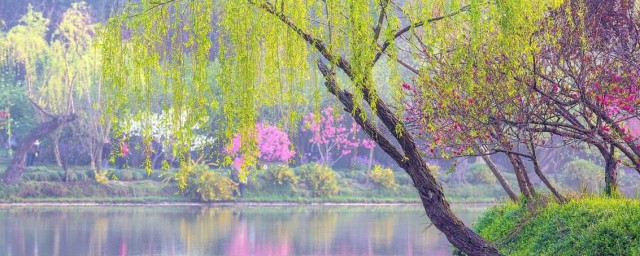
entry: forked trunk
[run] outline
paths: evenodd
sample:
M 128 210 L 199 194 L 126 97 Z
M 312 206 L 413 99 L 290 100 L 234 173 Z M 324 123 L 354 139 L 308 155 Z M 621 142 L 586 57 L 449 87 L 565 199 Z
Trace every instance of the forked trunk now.
M 530 198 L 535 195 L 535 191 L 530 181 L 526 172 L 526 169 L 519 156 L 512 153 L 506 153 L 513 167 L 521 193 L 526 197 L 524 198 Z
M 78 115 L 74 114 L 62 116 L 55 116 L 50 120 L 40 124 L 35 128 L 28 135 L 17 148 L 10 164 L 0 178 L 0 182 L 8 184 L 15 184 L 19 182 L 24 171 L 25 163 L 25 154 L 36 141 L 46 136 L 57 129 L 59 127 L 76 119 Z

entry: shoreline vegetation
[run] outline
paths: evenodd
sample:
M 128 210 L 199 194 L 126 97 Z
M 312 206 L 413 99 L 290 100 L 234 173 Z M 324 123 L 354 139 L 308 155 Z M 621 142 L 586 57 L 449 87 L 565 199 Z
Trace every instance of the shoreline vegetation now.
M 333 170 L 310 165 L 294 168 L 283 166 L 273 166 L 253 177 L 242 188 L 227 185 L 234 179 L 229 170 L 220 169 L 196 168 L 189 177 L 186 188 L 180 191 L 175 170 L 169 171 L 154 170 L 150 173 L 143 169 L 109 170 L 100 174 L 82 166 L 69 168 L 67 172 L 55 166 L 37 166 L 27 168 L 20 183 L 0 186 L 0 204 L 67 204 L 71 203 L 116 204 L 160 204 L 233 205 L 254 204 L 258 205 L 287 204 L 293 205 L 320 204 L 420 204 L 420 200 L 410 182 L 409 178 L 388 169 L 382 170 L 379 178 L 366 176 L 365 172 L 360 170 Z M 456 184 L 448 188 L 450 202 L 458 204 L 478 203 L 487 204 L 495 204 L 504 196 L 497 184 Z M 204 185 L 198 186 L 198 180 L 208 179 Z M 242 196 L 238 195 L 242 189 Z

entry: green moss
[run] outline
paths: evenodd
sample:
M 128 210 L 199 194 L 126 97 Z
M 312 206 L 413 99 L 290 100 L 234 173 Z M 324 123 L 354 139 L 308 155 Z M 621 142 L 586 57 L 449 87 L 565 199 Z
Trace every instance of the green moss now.
M 551 203 L 544 207 L 531 211 L 526 207 L 511 203 L 495 207 L 486 212 L 478 221 L 475 227 L 479 234 L 495 244 L 504 255 L 582 255 L 586 253 L 592 255 L 640 255 L 640 201 L 620 198 L 589 197 L 589 198 L 576 199 L 562 205 Z

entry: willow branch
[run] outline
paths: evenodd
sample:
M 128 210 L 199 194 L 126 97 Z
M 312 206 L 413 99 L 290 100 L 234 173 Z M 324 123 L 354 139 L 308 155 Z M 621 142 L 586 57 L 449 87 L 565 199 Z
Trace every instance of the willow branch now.
M 309 32 L 304 30 L 298 26 L 288 17 L 284 13 L 277 10 L 271 3 L 267 2 L 258 3 L 252 0 L 249 0 L 249 3 L 254 5 L 260 8 L 273 15 L 288 26 L 291 29 L 299 35 L 308 43 L 314 47 L 323 57 L 331 61 L 336 61 L 338 66 L 351 78 L 353 77 L 352 70 L 350 63 L 346 60 L 340 56 L 337 56 L 330 52 L 323 41 L 315 37 Z

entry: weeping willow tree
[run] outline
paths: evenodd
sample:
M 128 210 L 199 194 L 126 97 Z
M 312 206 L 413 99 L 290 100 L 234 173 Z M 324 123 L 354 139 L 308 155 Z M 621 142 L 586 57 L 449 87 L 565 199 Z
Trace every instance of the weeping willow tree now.
M 173 108 L 175 127 L 197 127 L 212 111 L 223 117 L 217 128 L 227 140 L 238 131 L 243 135 L 245 156 L 255 152 L 255 124 L 259 119 L 259 109 L 284 102 L 289 107 L 308 100 L 318 103 L 321 90 L 327 90 L 363 129 L 412 179 L 428 216 L 435 226 L 444 233 L 452 244 L 469 255 L 498 255 L 497 250 L 467 227 L 453 214 L 440 186 L 429 170 L 413 136 L 408 132 L 403 119 L 405 93 L 400 84 L 413 76 L 429 76 L 433 74 L 421 56 L 426 51 L 446 51 L 449 43 L 468 39 L 463 32 L 470 31 L 473 51 L 459 51 L 451 61 L 463 62 L 482 52 L 477 50 L 482 41 L 491 37 L 497 49 L 509 54 L 522 50 L 521 45 L 512 41 L 514 35 L 525 35 L 535 29 L 535 19 L 540 18 L 559 1 L 528 1 L 512 0 L 490 1 L 473 0 L 465 1 L 428 0 L 406 1 L 316 0 L 255 0 L 231 1 L 219 0 L 185 1 L 175 0 L 158 1 L 145 0 L 127 6 L 107 24 L 100 40 L 103 51 L 103 79 L 108 87 L 107 106 L 108 111 L 128 114 L 135 117 L 144 117 L 160 109 Z M 190 129 L 174 130 L 175 140 L 185 142 L 176 149 L 186 151 L 194 134 Z M 382 81 L 373 78 L 373 68 L 385 62 L 391 73 Z M 209 77 L 207 67 L 214 56 L 221 64 L 213 77 Z M 302 116 L 293 108 L 289 108 L 289 123 L 295 123 Z M 245 168 L 253 164 L 252 159 L 245 159 Z M 307 91 L 313 91 L 311 99 L 305 97 Z M 388 91 L 390 95 L 381 95 L 380 91 Z
M 39 123 L 33 130 L 29 132 L 18 146 L 10 164 L 0 178 L 2 182 L 14 184 L 20 181 L 24 166 L 24 156 L 34 142 L 47 136 L 53 135 L 58 128 L 77 119 L 77 115 L 74 100 L 78 94 L 91 89 L 98 77 L 98 52 L 92 44 L 92 38 L 95 34 L 94 27 L 91 23 L 86 4 L 75 4 L 63 14 L 62 19 L 50 36 L 48 30 L 49 20 L 43 17 L 42 13 L 35 12 L 31 6 L 18 25 L 5 32 L 0 32 L 0 64 L 10 69 L 17 70 L 24 82 L 26 93 L 35 109 L 38 115 Z M 57 149 L 57 140 L 59 136 L 53 136 L 57 162 L 61 164 L 59 153 Z

